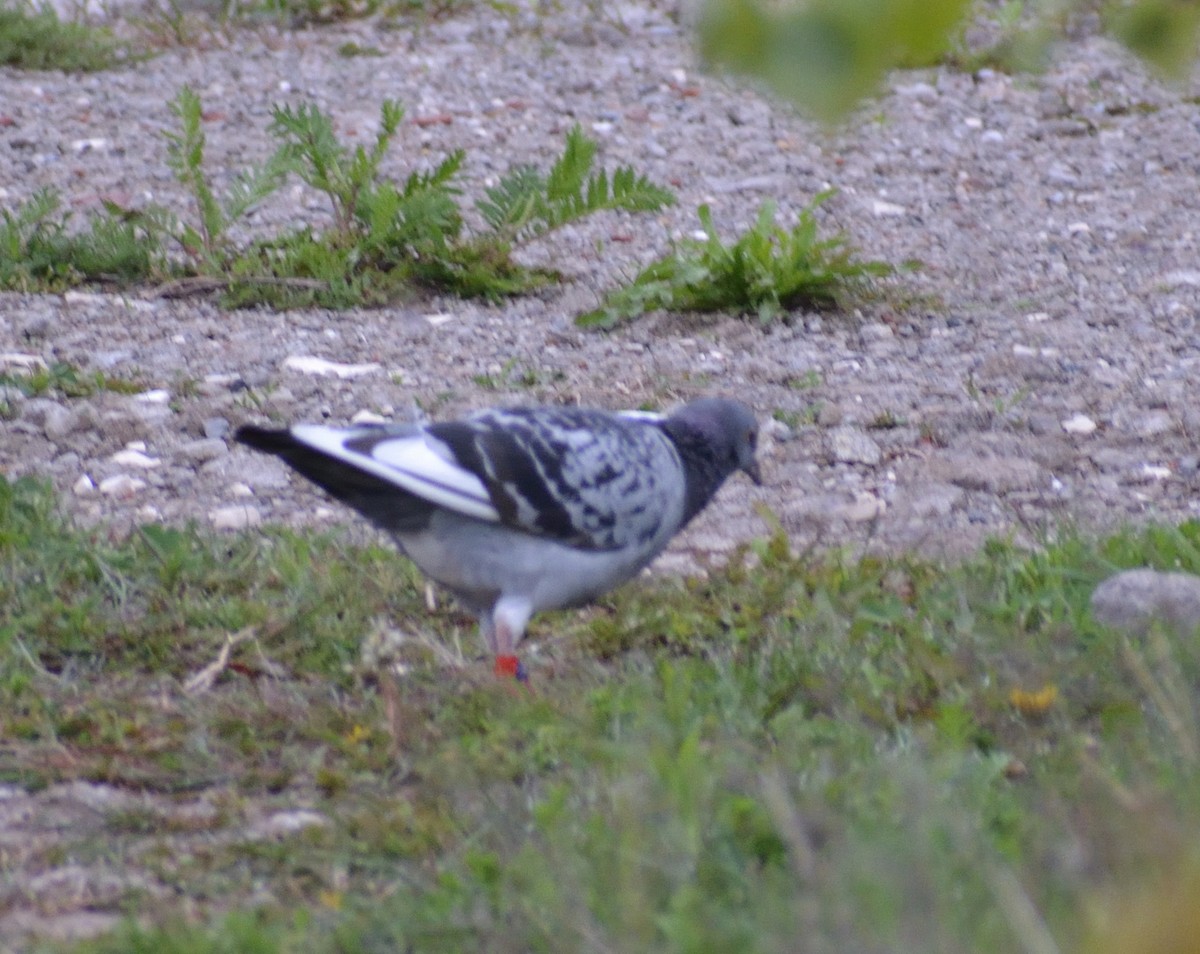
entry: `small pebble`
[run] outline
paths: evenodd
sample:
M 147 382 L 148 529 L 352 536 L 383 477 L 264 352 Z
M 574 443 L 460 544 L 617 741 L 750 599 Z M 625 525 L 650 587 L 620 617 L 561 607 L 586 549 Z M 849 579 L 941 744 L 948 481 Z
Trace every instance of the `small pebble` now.
M 856 427 L 839 427 L 830 432 L 828 438 L 830 456 L 835 461 L 845 463 L 859 463 L 871 466 L 877 465 L 882 460 L 882 452 L 879 446 L 869 435 Z
M 356 364 L 340 363 L 313 356 L 289 356 L 283 363 L 284 369 L 317 376 L 333 376 L 344 379 L 359 377 L 379 371 L 382 367 L 377 363 L 366 363 Z
M 1075 434 L 1085 435 L 1093 433 L 1097 428 L 1096 422 L 1086 415 L 1079 413 L 1061 422 L 1062 429 L 1068 433 Z
M 209 516 L 214 528 L 220 530 L 238 530 L 259 525 L 262 521 L 262 514 L 256 507 L 245 504 L 240 504 L 217 508 L 209 512 Z
M 119 499 L 128 499 L 146 487 L 146 481 L 124 474 L 118 474 L 105 478 L 100 482 L 99 487 L 101 494 Z
M 111 460 L 119 465 L 147 469 L 158 468 L 161 464 L 161 460 L 147 455 L 140 450 L 126 449 L 112 455 Z
M 230 432 L 230 424 L 225 418 L 219 417 L 206 418 L 202 424 L 202 430 L 205 438 L 210 439 L 224 438 Z
M 228 454 L 228 447 L 224 440 L 217 438 L 205 438 L 187 442 L 179 446 L 177 454 L 187 460 L 197 464 L 206 462 Z

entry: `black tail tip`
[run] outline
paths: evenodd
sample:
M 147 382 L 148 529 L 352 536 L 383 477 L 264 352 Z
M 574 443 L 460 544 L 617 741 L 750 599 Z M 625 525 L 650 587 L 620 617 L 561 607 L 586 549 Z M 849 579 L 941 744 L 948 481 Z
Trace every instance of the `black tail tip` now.
M 236 441 L 254 449 L 269 453 L 277 454 L 295 447 L 296 442 L 288 429 L 265 428 L 254 425 L 242 425 L 235 432 L 233 437 Z

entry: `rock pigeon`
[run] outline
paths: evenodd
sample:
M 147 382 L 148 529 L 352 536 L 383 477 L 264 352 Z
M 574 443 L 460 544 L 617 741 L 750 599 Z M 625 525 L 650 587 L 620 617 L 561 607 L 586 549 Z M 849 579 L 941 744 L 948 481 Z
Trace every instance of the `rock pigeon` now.
M 367 424 L 345 428 L 301 424 L 281 430 L 242 425 L 234 435 L 242 444 L 281 457 L 288 465 L 392 535 L 401 550 L 430 578 L 446 587 L 476 616 L 499 673 L 525 678 L 515 650 L 534 612 L 584 604 L 638 574 L 703 509 L 729 475 L 741 469 L 757 484 L 761 482 L 756 456 L 757 423 L 751 410 L 736 400 L 714 397 L 693 400 L 671 415 L 561 407 L 487 409 L 457 421 L 426 424 Z

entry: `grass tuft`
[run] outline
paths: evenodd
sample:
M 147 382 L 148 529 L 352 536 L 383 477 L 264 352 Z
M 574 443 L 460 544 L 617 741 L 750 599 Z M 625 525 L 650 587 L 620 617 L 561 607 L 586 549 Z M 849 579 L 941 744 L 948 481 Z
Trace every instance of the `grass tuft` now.
M 797 224 L 790 231 L 775 225 L 775 205 L 768 201 L 760 207 L 755 225 L 730 244 L 722 243 L 707 205 L 700 206 L 698 213 L 706 238 L 681 240 L 673 253 L 647 266 L 626 286 L 608 294 L 599 308 L 576 318 L 580 326 L 609 328 L 655 309 L 706 312 L 726 310 L 756 316 L 763 324 L 777 319 L 793 308 L 821 308 L 846 304 L 871 277 L 890 275 L 894 269 L 882 261 L 857 261 L 845 235 L 821 238 L 815 210 L 834 193 L 830 191 L 819 194 L 800 214 Z
M 27 70 L 59 70 L 65 72 L 92 72 L 109 69 L 133 60 L 130 49 L 106 30 L 60 19 L 51 7 L 47 6 L 32 11 L 16 5 L 0 5 L 0 65 Z

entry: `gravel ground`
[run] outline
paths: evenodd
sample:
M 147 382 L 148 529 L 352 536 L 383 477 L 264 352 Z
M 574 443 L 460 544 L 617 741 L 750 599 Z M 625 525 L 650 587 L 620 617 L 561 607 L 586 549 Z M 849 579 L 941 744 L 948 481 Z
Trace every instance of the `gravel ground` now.
M 1200 498 L 1195 435 L 1200 417 L 1187 385 L 1196 375 L 1200 129 L 1198 98 L 1154 81 L 1106 40 L 1084 36 L 1065 45 L 1044 77 L 929 70 L 895 75 L 888 91 L 836 134 L 815 127 L 759 94 L 699 73 L 684 30 L 661 8 L 623 7 L 624 30 L 569 11 L 540 19 L 502 16 L 481 8 L 413 31 L 363 23 L 298 32 L 241 32 L 203 49 L 176 49 L 125 70 L 85 77 L 0 71 L 0 196 L 7 207 L 42 186 L 57 186 L 81 212 L 108 198 L 135 205 L 150 200 L 188 209 L 167 165 L 163 131 L 175 127 L 167 103 L 185 81 L 203 97 L 210 170 L 218 185 L 268 153 L 271 105 L 313 101 L 336 117 L 340 134 L 353 143 L 371 139 L 384 97 L 399 98 L 409 111 L 386 171 L 398 177 L 466 147 L 465 184 L 476 192 L 515 162 L 549 162 L 575 122 L 600 141 L 604 164 L 628 163 L 677 189 L 679 205 L 655 217 L 602 216 L 527 250 L 528 261 L 556 265 L 568 279 L 551 290 L 496 306 L 439 298 L 371 312 L 223 312 L 205 301 L 89 294 L 0 296 L 0 361 L 63 361 L 144 382 L 150 394 L 26 399 L 9 390 L 9 416 L 0 423 L 0 472 L 50 476 L 71 511 L 90 521 L 191 520 L 228 528 L 264 521 L 351 521 L 275 464 L 227 444 L 228 429 L 247 419 L 347 421 L 360 411 L 407 418 L 417 405 L 436 418 L 495 403 L 563 402 L 666 407 L 703 392 L 728 392 L 749 400 L 767 423 L 764 489 L 735 482 L 660 565 L 680 564 L 766 530 L 756 506 L 769 506 L 798 545 L 957 552 L 997 533 L 1032 539 L 1065 521 L 1087 528 L 1193 516 Z M 612 334 L 578 332 L 571 317 L 697 224 L 695 206 L 706 201 L 731 232 L 751 223 L 760 200 L 777 200 L 785 221 L 825 186 L 840 190 L 822 214 L 830 229 L 846 229 L 865 257 L 923 263 L 856 314 L 795 314 L 787 325 L 657 315 Z M 254 214 L 249 231 L 327 219 L 321 197 L 291 185 Z M 301 358 L 360 366 L 354 376 L 315 373 Z M 350 40 L 383 56 L 346 58 L 336 51 Z

